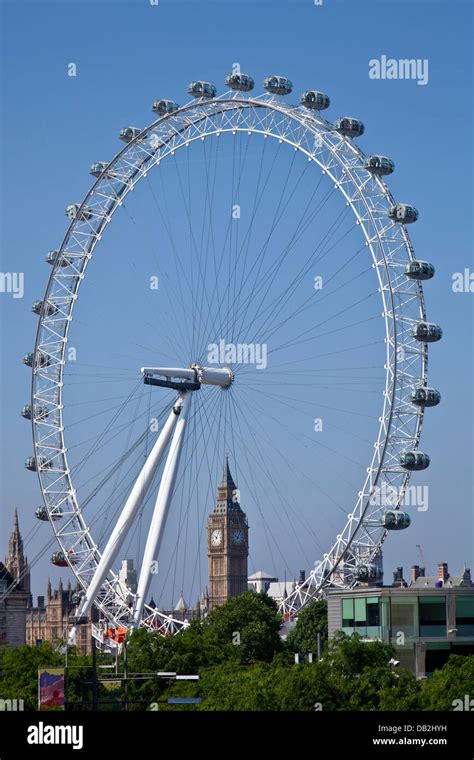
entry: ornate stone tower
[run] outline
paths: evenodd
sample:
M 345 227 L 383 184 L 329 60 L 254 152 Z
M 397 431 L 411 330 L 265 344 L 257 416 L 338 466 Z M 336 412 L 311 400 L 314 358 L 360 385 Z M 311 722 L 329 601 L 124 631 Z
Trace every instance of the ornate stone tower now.
M 209 579 L 209 607 L 211 608 L 248 589 L 248 527 L 246 515 L 240 507 L 238 490 L 230 473 L 227 454 L 226 455 L 222 480 L 217 489 L 217 499 L 214 511 L 208 516 L 208 557 Z
M 17 510 L 15 509 L 13 525 L 13 529 L 9 539 L 8 548 L 8 554 L 5 561 L 5 565 L 9 573 L 18 583 L 18 587 L 23 591 L 30 593 L 30 572 L 27 560 L 24 556 L 23 549 L 23 541 L 20 532 Z
M 28 564 L 23 552 L 23 543 L 20 532 L 17 512 L 15 511 L 13 527 L 8 546 L 8 554 L 3 565 L 0 561 L 0 642 L 12 647 L 20 646 L 26 643 L 26 622 L 28 611 L 31 607 L 32 601 L 30 590 L 30 572 Z

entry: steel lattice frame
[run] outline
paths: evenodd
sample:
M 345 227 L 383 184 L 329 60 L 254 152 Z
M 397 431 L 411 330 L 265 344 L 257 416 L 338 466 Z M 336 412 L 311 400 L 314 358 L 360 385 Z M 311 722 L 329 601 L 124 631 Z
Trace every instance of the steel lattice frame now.
M 379 431 L 365 481 L 344 528 L 324 558 L 316 563 L 310 575 L 281 603 L 281 612 L 294 613 L 330 586 L 349 588 L 357 583 L 353 570 L 358 564 L 374 560 L 387 534 L 381 519 L 385 507 L 371 499 L 376 489 L 396 489 L 398 497 L 392 508 L 398 508 L 403 499 L 410 475 L 399 463 L 400 452 L 418 447 L 424 411 L 411 403 L 410 394 L 417 387 L 427 385 L 427 345 L 412 337 L 413 325 L 426 318 L 421 283 L 405 277 L 405 265 L 415 257 L 405 226 L 391 220 L 386 212 L 395 202 L 383 180 L 364 169 L 364 153 L 348 138 L 342 136 L 317 112 L 291 105 L 284 98 L 267 94 L 252 98 L 232 91 L 211 99 L 196 99 L 174 112 L 157 119 L 117 153 L 85 197 L 65 235 L 46 288 L 35 343 L 32 382 L 32 410 L 37 405 L 47 408 L 48 415 L 32 419 L 33 438 L 39 481 L 49 517 L 61 511 L 62 519 L 50 522 L 63 553 L 73 552 L 78 564 L 70 565 L 82 587 L 86 589 L 100 559 L 100 551 L 93 539 L 78 503 L 68 464 L 63 421 L 63 375 L 68 334 L 81 283 L 94 250 L 124 198 L 149 171 L 180 148 L 198 140 L 227 133 L 247 132 L 284 142 L 307 157 L 329 177 L 355 215 L 371 255 L 381 295 L 386 336 L 386 382 Z M 118 577 L 111 571 L 95 603 L 107 621 L 114 625 L 128 625 L 130 613 L 125 594 L 122 602 L 117 595 Z M 166 633 L 178 631 L 184 624 L 146 606 L 142 624 Z M 54 304 L 58 312 L 47 315 L 46 303 Z M 48 356 L 48 366 L 42 366 L 42 355 Z

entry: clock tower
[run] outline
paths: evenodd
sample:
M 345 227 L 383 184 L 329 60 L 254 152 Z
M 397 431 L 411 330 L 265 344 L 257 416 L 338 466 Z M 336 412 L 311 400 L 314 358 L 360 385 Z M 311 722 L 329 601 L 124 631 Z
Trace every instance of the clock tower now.
M 240 507 L 238 490 L 230 472 L 227 455 L 226 454 L 223 476 L 217 490 L 217 499 L 215 507 L 208 517 L 208 557 L 209 579 L 209 608 L 222 604 L 228 599 L 238 594 L 248 590 L 248 527 L 246 515 Z

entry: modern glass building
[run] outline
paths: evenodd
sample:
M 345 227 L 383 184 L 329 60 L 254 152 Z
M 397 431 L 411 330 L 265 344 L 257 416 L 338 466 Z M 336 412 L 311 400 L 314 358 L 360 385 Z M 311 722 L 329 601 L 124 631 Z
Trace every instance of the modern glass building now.
M 336 630 L 341 630 L 349 635 L 357 631 L 366 640 L 380 640 L 391 643 L 397 648 L 397 658 L 401 665 L 419 677 L 424 677 L 443 665 L 451 654 L 474 654 L 474 585 L 467 567 L 460 576 L 449 576 L 447 564 L 441 563 L 438 567 L 438 577 L 426 577 L 422 568 L 413 565 L 410 585 L 404 581 L 402 568 L 397 569 L 392 586 L 378 586 L 360 585 L 351 591 L 331 591 L 328 595 L 328 613 L 329 637 L 333 636 Z

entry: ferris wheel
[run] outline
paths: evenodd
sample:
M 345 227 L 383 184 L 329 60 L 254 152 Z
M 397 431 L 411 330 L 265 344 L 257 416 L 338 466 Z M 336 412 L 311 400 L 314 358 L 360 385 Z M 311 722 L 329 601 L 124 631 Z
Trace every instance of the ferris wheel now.
M 153 102 L 154 121 L 144 129 L 124 127 L 119 136 L 125 144 L 111 161 L 92 164 L 94 183 L 81 202 L 66 206 L 70 223 L 60 247 L 46 256 L 52 268 L 43 298 L 32 305 L 39 319 L 34 350 L 23 359 L 32 369 L 32 400 L 21 412 L 32 424 L 34 451 L 25 466 L 38 474 L 43 500 L 35 515 L 50 524 L 59 545 L 51 562 L 71 569 L 79 582 L 76 620 L 81 623 L 94 604 L 108 627 L 125 631 L 141 625 L 170 634 L 184 626 L 165 605 L 148 604 L 155 581 L 178 588 L 188 578 L 198 592 L 205 522 L 224 451 L 231 451 L 243 500 L 253 507 L 251 522 L 261 522 L 261 545 L 270 557 L 290 557 L 293 569 L 300 555 L 311 553 L 311 571 L 282 596 L 279 609 L 289 617 L 331 587 L 347 588 L 381 579 L 380 548 L 388 534 L 408 528 L 412 520 L 403 503 L 411 473 L 429 467 L 429 456 L 418 449 L 425 410 L 440 403 L 440 393 L 427 385 L 428 344 L 442 338 L 441 327 L 427 321 L 421 282 L 434 276 L 433 264 L 415 257 L 406 226 L 418 220 L 416 207 L 395 201 L 383 179 L 394 171 L 394 162 L 382 155 L 365 155 L 355 142 L 364 132 L 363 122 L 349 116 L 327 121 L 321 114 L 331 103 L 324 92 L 305 90 L 296 105 L 289 100 L 293 85 L 285 76 L 267 76 L 262 94 L 253 96 L 254 79 L 237 71 L 226 78 L 227 91 L 219 96 L 211 83 L 195 80 L 188 88 L 191 99 L 184 107 L 165 99 Z M 117 575 L 117 562 L 133 549 L 141 565 L 135 593 Z

